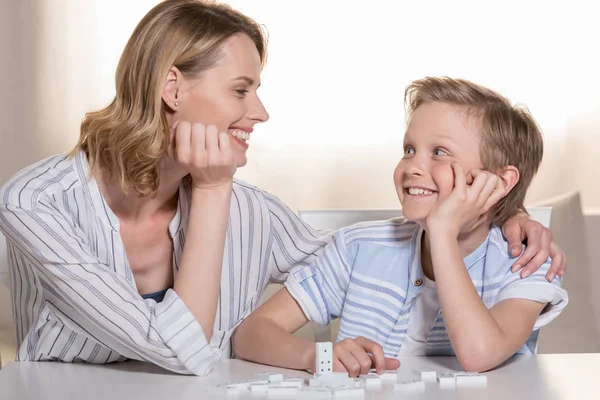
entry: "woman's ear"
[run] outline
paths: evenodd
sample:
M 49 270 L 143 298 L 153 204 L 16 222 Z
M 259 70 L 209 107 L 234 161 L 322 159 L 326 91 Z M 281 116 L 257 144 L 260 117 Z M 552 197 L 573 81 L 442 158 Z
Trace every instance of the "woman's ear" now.
M 171 110 L 176 111 L 179 105 L 178 95 L 182 85 L 183 81 L 181 72 L 179 71 L 177 67 L 173 66 L 169 71 L 163 85 L 162 92 L 162 98 L 165 103 Z
M 518 182 L 520 178 L 519 172 L 517 168 L 511 165 L 510 165 L 503 168 L 499 171 L 497 175 L 499 176 L 502 181 L 505 188 L 505 197 Z

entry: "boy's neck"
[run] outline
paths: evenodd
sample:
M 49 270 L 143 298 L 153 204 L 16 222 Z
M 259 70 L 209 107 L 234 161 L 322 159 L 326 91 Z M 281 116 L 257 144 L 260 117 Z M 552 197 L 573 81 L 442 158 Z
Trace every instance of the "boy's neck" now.
M 477 249 L 486 239 L 490 230 L 490 225 L 485 223 L 468 232 L 459 234 L 457 241 L 463 259 Z M 421 263 L 424 275 L 429 279 L 435 281 L 435 276 L 432 262 L 430 241 L 426 231 L 424 229 L 421 239 Z

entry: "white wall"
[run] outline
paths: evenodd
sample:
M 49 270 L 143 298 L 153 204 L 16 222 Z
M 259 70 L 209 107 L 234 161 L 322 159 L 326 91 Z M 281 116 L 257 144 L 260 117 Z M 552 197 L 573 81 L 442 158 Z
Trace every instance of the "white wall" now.
M 400 156 L 404 116 L 402 101 L 404 87 L 413 79 L 429 75 L 447 75 L 467 78 L 489 86 L 528 106 L 545 132 L 546 155 L 540 172 L 530 191 L 528 201 L 532 202 L 575 189 L 582 190 L 584 207 L 600 205 L 600 188 L 588 184 L 599 164 L 594 147 L 588 144 L 600 126 L 600 63 L 593 50 L 600 35 L 600 26 L 587 2 L 506 1 L 495 5 L 473 0 L 418 2 L 373 1 L 369 2 L 319 1 L 287 2 L 230 0 L 231 4 L 265 24 L 270 34 L 269 57 L 263 76 L 262 94 L 272 119 L 256 130 L 251 145 L 250 164 L 237 174 L 278 195 L 295 209 L 318 208 L 389 208 L 398 206 L 390 175 Z
M 229 0 L 231 4 L 263 23 L 269 32 L 269 57 L 260 91 L 272 119 L 255 130 L 251 144 L 249 165 L 237 175 L 279 196 L 294 209 L 321 208 L 390 208 L 398 205 L 390 176 L 400 155 L 404 120 L 402 105 L 403 89 L 413 79 L 428 75 L 463 76 L 504 92 L 515 101 L 527 103 L 546 133 L 546 158 L 528 199 L 534 201 L 574 189 L 582 190 L 584 207 L 600 207 L 600 189 L 592 183 L 598 162 L 595 134 L 600 128 L 600 61 L 594 56 L 600 29 L 588 2 L 578 0 L 558 3 L 511 0 L 494 4 L 472 0 L 417 2 L 372 1 L 368 2 L 325 1 Z M 78 136 L 78 127 L 85 111 L 104 106 L 114 94 L 113 74 L 121 51 L 136 23 L 158 0 L 127 2 L 116 0 L 24 0 L 4 3 L 0 15 L 0 51 L 11 56 L 11 62 L 0 64 L 0 87 L 5 89 L 0 105 L 0 182 L 36 159 L 71 148 Z

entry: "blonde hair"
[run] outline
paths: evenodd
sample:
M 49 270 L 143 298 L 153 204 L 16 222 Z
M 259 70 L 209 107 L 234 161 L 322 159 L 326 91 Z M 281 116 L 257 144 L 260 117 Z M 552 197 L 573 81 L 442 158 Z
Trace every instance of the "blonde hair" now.
M 434 101 L 466 107 L 470 113 L 480 119 L 480 138 L 479 145 L 481 160 L 485 170 L 493 172 L 510 165 L 518 169 L 520 178 L 509 194 L 499 201 L 491 211 L 491 222 L 500 225 L 520 210 L 525 210 L 524 203 L 526 192 L 540 165 L 543 155 L 543 140 L 541 130 L 529 112 L 525 107 L 512 105 L 507 98 L 494 91 L 466 80 L 443 77 L 427 77 L 411 83 L 405 90 L 405 102 L 407 122 L 419 106 L 425 103 Z
M 136 27 L 123 52 L 116 71 L 116 96 L 107 107 L 98 111 L 87 113 L 81 125 L 79 142 L 70 154 L 74 155 L 80 150 L 86 151 L 92 173 L 101 168 L 110 178 L 118 181 L 124 191 L 146 196 L 155 192 L 159 185 L 159 165 L 168 148 L 170 139 L 169 130 L 165 114 L 165 105 L 162 100 L 162 86 L 170 69 L 175 65 L 184 76 L 195 77 L 215 65 L 219 58 L 223 42 L 233 35 L 240 33 L 248 35 L 256 46 L 263 66 L 266 58 L 266 39 L 261 28 L 255 21 L 226 5 L 198 0 L 165 0 L 149 11 Z

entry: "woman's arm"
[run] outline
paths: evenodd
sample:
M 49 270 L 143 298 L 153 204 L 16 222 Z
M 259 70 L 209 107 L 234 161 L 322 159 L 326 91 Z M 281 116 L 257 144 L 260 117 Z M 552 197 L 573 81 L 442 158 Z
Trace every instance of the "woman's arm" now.
M 51 211 L 49 207 L 33 210 L 9 204 L 0 204 L 0 228 L 6 237 L 10 247 L 14 249 L 16 256 L 11 259 L 16 270 L 32 270 L 34 274 L 26 274 L 22 279 L 35 279 L 33 284 L 44 286 L 44 299 L 51 315 L 72 331 L 90 338 L 125 357 L 150 362 L 174 372 L 201 375 L 205 375 L 220 358 L 220 350 L 210 345 L 200 325 L 183 300 L 173 290 L 169 290 L 161 303 L 143 300 L 133 285 L 123 276 L 119 275 L 108 265 L 94 256 L 86 235 L 57 210 Z
M 192 195 L 190 212 L 182 258 L 174 284 L 174 289 L 203 328 L 205 337 L 209 342 L 212 336 L 219 295 L 225 239 L 229 216 L 233 179 L 236 167 L 228 134 L 219 132 L 214 125 L 205 126 L 198 123 L 179 122 L 174 125 L 175 149 L 175 158 L 179 165 L 188 171 L 192 177 Z
M 217 188 L 205 189 L 193 188 L 189 218 L 182 258 L 174 283 L 174 290 L 188 307 L 203 329 L 205 338 L 209 341 L 212 336 L 219 295 L 223 255 L 232 189 L 232 183 Z

